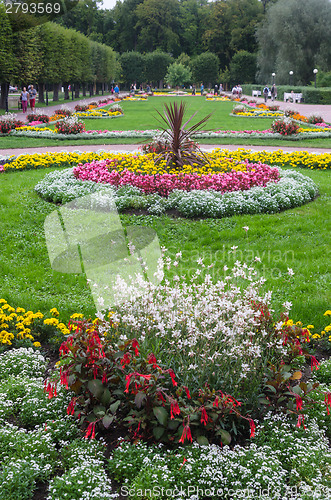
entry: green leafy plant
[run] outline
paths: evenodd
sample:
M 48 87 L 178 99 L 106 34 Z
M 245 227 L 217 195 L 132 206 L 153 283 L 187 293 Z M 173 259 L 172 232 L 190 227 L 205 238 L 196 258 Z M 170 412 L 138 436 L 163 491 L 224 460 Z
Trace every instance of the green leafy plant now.
M 196 123 L 188 128 L 186 128 L 196 114 L 195 112 L 184 124 L 184 117 L 186 109 L 186 105 L 181 101 L 178 107 L 176 102 L 170 105 L 164 104 L 163 114 L 156 110 L 161 120 L 160 121 L 162 132 L 161 137 L 163 137 L 169 145 L 165 151 L 161 151 L 154 161 L 166 160 L 166 164 L 174 166 L 180 170 L 186 164 L 192 165 L 195 164 L 198 166 L 206 164 L 208 161 L 205 155 L 201 152 L 199 148 L 192 150 L 192 143 L 190 136 L 194 133 L 198 132 L 211 116 L 211 114 L 209 114 Z
M 76 416 L 86 431 L 86 438 L 95 438 L 96 426 L 105 429 L 126 427 L 130 440 L 138 439 L 178 443 L 192 442 L 194 438 L 199 444 L 208 444 L 209 440 L 229 444 L 231 440 L 230 432 L 237 434 L 236 422 L 242 418 L 249 422 L 252 436 L 255 428 L 253 420 L 249 417 L 242 415 L 239 410 L 241 403 L 229 395 L 206 386 L 191 395 L 188 388 L 179 384 L 173 370 L 161 367 L 153 353 L 142 356 L 137 340 L 133 339 L 119 345 L 110 339 L 108 334 L 101 340 L 105 325 L 99 320 L 94 324 L 87 321 L 72 323 L 74 332 L 60 348 L 61 359 L 59 372 L 54 372 L 52 379 L 44 384 L 50 398 L 57 395 L 57 381 L 75 393 L 68 406 L 67 413 Z
M 299 129 L 299 125 L 288 117 L 284 117 L 286 118 L 276 120 L 273 122 L 271 127 L 273 132 L 278 133 L 284 136 L 293 135 L 297 133 Z

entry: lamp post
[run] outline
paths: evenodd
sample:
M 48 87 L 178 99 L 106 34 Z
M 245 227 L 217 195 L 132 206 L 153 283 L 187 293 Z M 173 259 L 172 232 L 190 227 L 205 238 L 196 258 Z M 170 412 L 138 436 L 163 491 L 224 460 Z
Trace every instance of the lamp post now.
M 316 87 L 316 78 L 318 71 L 319 70 L 315 68 L 313 71 L 314 75 L 315 89 Z
M 272 84 L 276 83 L 275 82 L 275 77 L 276 75 L 273 71 L 272 76 L 273 81 L 272 79 Z
M 293 71 L 289 71 L 290 79 L 290 87 L 292 84 Z

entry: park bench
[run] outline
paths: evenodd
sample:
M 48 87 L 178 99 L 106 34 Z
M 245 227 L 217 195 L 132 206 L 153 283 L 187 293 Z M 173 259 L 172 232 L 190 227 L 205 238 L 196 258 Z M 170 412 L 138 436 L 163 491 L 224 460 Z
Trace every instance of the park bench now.
M 302 93 L 285 93 L 284 91 L 284 102 L 288 102 L 291 99 L 293 99 L 294 102 L 298 102 L 298 103 L 302 102 Z
M 252 90 L 252 97 L 257 97 L 261 96 L 261 91 L 257 90 Z

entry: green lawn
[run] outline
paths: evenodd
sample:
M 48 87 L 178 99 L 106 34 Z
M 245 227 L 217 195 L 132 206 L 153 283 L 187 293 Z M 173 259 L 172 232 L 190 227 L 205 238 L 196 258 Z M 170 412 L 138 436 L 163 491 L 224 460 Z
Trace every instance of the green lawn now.
M 85 119 L 86 130 L 136 130 L 157 129 L 159 125 L 156 109 L 161 111 L 164 103 L 179 102 L 181 98 L 153 97 L 146 101 L 125 101 L 121 103 L 124 110 L 124 116 L 117 119 Z M 209 130 L 263 130 L 270 128 L 273 118 L 258 119 L 254 118 L 229 116 L 234 104 L 230 102 L 219 102 L 207 101 L 203 98 L 197 97 L 182 98 L 187 104 L 187 116 L 197 113 L 194 119 L 197 121 L 209 113 L 213 113 L 206 127 Z M 139 142 L 139 139 L 109 139 L 77 140 L 58 140 L 6 137 L 0 137 L 0 145 L 1 149 L 20 148 L 33 148 L 45 146 L 56 146 L 100 144 L 133 144 Z M 227 144 L 273 146 L 285 147 L 287 146 L 324 148 L 331 149 L 331 139 L 309 139 L 297 141 L 274 139 L 261 139 L 213 138 L 200 140 L 204 144 Z
M 320 187 L 320 197 L 310 204 L 275 215 L 245 215 L 216 220 L 198 220 L 174 219 L 166 217 L 121 215 L 124 225 L 146 225 L 154 228 L 159 236 L 160 244 L 169 249 L 172 256 L 180 250 L 184 253 L 180 271 L 190 275 L 199 256 L 205 257 L 207 265 L 213 261 L 216 265 L 212 272 L 215 278 L 222 278 L 224 265 L 230 266 L 238 258 L 250 263 L 256 255 L 261 258 L 261 264 L 256 264 L 259 270 L 267 279 L 266 288 L 274 291 L 274 304 L 278 309 L 285 300 L 293 302 L 293 319 L 314 324 L 317 329 L 323 326 L 323 313 L 330 308 L 330 241 L 331 171 L 311 171 L 301 169 L 302 173 L 309 175 Z M 2 226 L 0 242 L 0 296 L 17 306 L 44 311 L 55 306 L 67 317 L 75 311 L 93 315 L 94 309 L 92 298 L 83 275 L 62 274 L 51 269 L 47 254 L 43 226 L 46 215 L 54 210 L 54 206 L 38 198 L 33 189 L 36 183 L 47 173 L 43 170 L 6 173 L 0 176 L 0 206 Z M 295 274 L 291 279 L 286 275 L 288 267 L 293 269 Z M 239 246 L 236 254 L 229 253 L 232 246 Z M 249 230 L 246 236 L 243 226 L 248 226 Z

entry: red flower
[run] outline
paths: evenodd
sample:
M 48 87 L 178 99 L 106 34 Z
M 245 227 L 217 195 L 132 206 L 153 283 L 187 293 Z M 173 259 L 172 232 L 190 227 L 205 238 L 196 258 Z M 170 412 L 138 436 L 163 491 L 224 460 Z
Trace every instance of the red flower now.
M 201 412 L 201 423 L 202 423 L 206 426 L 208 422 L 208 416 L 206 412 L 205 407 L 202 407 Z
M 89 439 L 88 438 L 91 434 L 91 439 L 94 439 L 95 437 L 95 427 L 96 423 L 94 422 L 88 425 L 85 436 L 85 439 Z
M 249 420 L 250 428 L 250 438 L 254 438 L 255 436 L 255 431 L 256 427 L 253 420 L 251 419 Z
M 172 369 L 169 369 L 168 372 L 172 380 L 173 386 L 177 387 L 176 386 L 178 385 L 176 381 L 175 380 L 175 374 Z
M 102 379 L 102 383 L 108 384 L 107 383 L 107 379 L 106 372 L 104 372 L 103 375 Z
M 180 443 L 184 444 L 185 440 L 186 439 L 192 442 L 192 437 L 190 428 L 188 423 L 185 427 L 183 423 L 183 425 L 184 427 L 182 435 L 180 439 L 179 440 Z
M 331 393 L 326 393 L 325 396 L 325 402 L 327 410 L 327 414 L 330 415 L 329 406 L 331 409 Z
M 299 395 L 295 394 L 296 402 L 296 407 L 297 411 L 301 410 L 303 406 L 303 401 L 301 397 Z
M 126 375 L 126 388 L 124 392 L 127 393 L 129 392 L 129 387 L 131 380 L 131 378 L 133 374 L 130 374 Z
M 187 463 L 187 460 L 184 456 L 183 461 L 183 462 L 179 470 L 181 470 L 183 466 L 185 463 L 186 461 Z
M 311 356 L 311 370 L 312 372 L 314 368 L 314 366 L 317 371 L 319 368 L 319 363 L 315 357 L 313 356 Z
M 218 409 L 219 405 L 219 398 L 217 395 L 214 401 L 213 406 L 214 407 L 216 406 Z
M 77 399 L 77 398 L 73 397 L 67 408 L 67 413 L 68 415 L 72 415 L 74 414 L 74 410 Z
M 305 425 L 304 424 L 304 417 L 301 413 L 298 417 L 298 421 L 296 426 L 299 427 L 300 427 L 302 422 L 304 429 L 306 429 Z
M 189 390 L 185 385 L 184 388 L 184 389 L 186 393 L 188 399 L 191 399 L 191 396 Z
M 174 402 L 176 403 L 171 403 L 171 409 L 170 407 L 171 415 L 171 419 L 175 418 L 175 415 L 179 415 L 180 413 L 180 409 L 177 401 Z
M 130 363 L 131 357 L 132 356 L 128 353 L 125 353 L 123 357 L 120 362 L 123 368 L 125 368 L 126 365 Z
M 157 365 L 157 360 L 154 354 L 152 353 L 150 353 L 148 357 L 148 362 L 149 364 L 153 364 L 153 367 L 154 369 L 157 368 L 161 369 L 160 366 Z
M 132 344 L 132 348 L 135 349 L 135 355 L 138 356 L 139 354 L 139 344 L 137 340 L 135 339 L 133 339 Z

